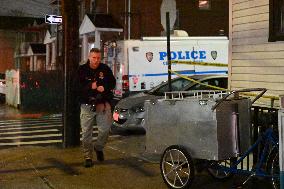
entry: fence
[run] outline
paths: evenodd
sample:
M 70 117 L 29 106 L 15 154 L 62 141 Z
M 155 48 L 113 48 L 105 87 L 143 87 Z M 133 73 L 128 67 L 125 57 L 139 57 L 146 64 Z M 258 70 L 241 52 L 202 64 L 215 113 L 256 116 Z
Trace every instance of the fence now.
M 278 135 L 278 109 L 274 108 L 263 107 L 257 106 L 253 106 L 252 109 L 252 138 L 251 136 L 252 142 L 255 142 L 257 139 L 268 127 L 272 127 L 276 134 L 277 133 Z M 262 146 L 258 146 L 260 147 L 253 153 L 253 164 L 255 164 L 259 156 L 258 157 L 258 152 L 260 152 L 260 148 L 262 148 Z
M 16 107 L 18 107 L 20 103 L 20 94 L 19 77 L 19 71 L 13 70 L 7 70 L 5 74 L 6 86 L 6 103 L 9 105 Z
M 252 114 L 251 121 L 251 144 L 253 144 L 257 140 L 259 136 L 263 134 L 265 130 L 269 127 L 273 128 L 274 132 L 278 134 L 278 109 L 258 106 L 253 106 L 251 110 Z M 260 153 L 263 147 L 263 145 L 259 145 L 258 148 L 255 149 L 251 155 L 247 156 L 241 163 L 239 168 L 243 169 L 244 170 L 249 170 L 253 168 L 256 164 L 260 157 Z
M 58 71 L 51 71 L 47 72 L 24 72 L 20 74 L 21 81 L 20 88 L 20 93 L 21 101 L 20 108 L 24 110 L 24 109 L 45 110 L 50 110 L 54 111 L 62 110 L 63 104 L 64 85 L 62 72 Z

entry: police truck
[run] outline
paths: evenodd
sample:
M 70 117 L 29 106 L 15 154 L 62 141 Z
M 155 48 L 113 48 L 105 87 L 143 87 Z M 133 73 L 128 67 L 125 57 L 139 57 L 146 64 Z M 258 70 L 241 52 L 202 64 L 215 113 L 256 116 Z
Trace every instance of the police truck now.
M 167 41 L 166 37 L 144 37 L 140 40 L 124 40 L 118 41 L 114 44 L 110 45 L 105 51 L 107 57 L 106 62 L 112 69 L 117 81 L 114 93 L 115 97 L 120 98 L 127 96 L 131 93 L 148 90 L 168 79 L 168 66 Z M 170 47 L 171 69 L 176 73 L 189 76 L 199 74 L 227 74 L 228 70 L 228 49 L 229 41 L 227 37 L 223 36 L 218 36 L 214 37 L 170 37 Z M 172 74 L 172 78 L 177 77 L 177 74 Z

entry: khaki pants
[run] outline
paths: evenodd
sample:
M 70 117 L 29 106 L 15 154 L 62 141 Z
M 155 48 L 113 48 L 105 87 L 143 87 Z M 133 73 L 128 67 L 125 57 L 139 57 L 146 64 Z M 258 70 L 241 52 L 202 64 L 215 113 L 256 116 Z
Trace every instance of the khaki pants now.
M 96 109 L 96 113 L 91 110 L 91 105 L 85 104 L 81 104 L 81 109 L 80 118 L 82 134 L 82 146 L 85 159 L 86 158 L 93 158 L 93 155 L 94 147 L 99 151 L 103 150 L 104 147 L 107 141 L 110 129 L 112 122 L 112 117 L 111 108 L 109 103 L 104 103 L 106 104 L 101 104 L 97 105 Z M 96 117 L 96 119 L 98 130 L 98 135 L 97 139 L 94 144 L 93 141 L 93 129 L 95 117 Z

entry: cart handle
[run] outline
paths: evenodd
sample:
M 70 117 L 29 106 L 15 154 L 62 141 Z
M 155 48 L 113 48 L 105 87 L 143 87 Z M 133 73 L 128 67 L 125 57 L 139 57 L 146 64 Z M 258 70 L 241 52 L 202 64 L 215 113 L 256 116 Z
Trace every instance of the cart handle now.
M 211 109 L 212 111 L 216 109 L 217 107 L 218 106 L 228 97 L 233 94 L 235 95 L 235 98 L 238 98 L 239 97 L 239 93 L 242 92 L 248 92 L 257 91 L 261 91 L 261 93 L 259 94 L 253 99 L 251 104 L 252 104 L 262 96 L 263 96 L 263 94 L 268 90 L 265 88 L 249 88 L 245 89 L 235 90 L 231 91 L 227 94 L 214 105 Z

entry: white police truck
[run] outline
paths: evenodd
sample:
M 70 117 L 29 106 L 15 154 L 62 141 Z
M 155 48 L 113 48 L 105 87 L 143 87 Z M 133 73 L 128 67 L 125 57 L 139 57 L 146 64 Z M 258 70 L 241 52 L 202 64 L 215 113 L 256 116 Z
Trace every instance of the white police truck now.
M 107 49 L 106 56 L 108 57 L 106 63 L 110 65 L 117 80 L 116 87 L 114 91 L 115 96 L 120 98 L 127 95 L 132 92 L 136 92 L 150 89 L 168 79 L 167 43 L 166 37 L 144 37 L 140 40 L 128 40 L 118 41 L 113 45 Z M 171 69 L 176 72 L 183 75 L 210 74 L 226 74 L 228 71 L 228 48 L 229 40 L 223 36 L 216 37 L 172 37 L 170 42 L 171 60 L 180 62 L 184 60 L 188 64 L 172 63 Z M 172 78 L 176 77 L 176 75 L 172 73 Z M 203 66 L 210 63 L 210 66 Z

